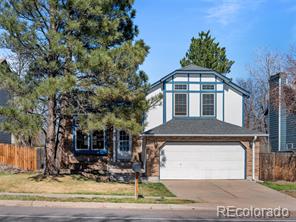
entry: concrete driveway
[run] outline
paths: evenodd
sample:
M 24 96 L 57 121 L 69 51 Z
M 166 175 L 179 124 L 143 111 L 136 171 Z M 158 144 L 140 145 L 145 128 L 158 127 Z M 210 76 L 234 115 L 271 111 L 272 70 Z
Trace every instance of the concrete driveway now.
M 278 206 L 287 208 L 292 211 L 296 211 L 296 199 L 291 197 L 287 195 L 271 189 L 264 186 L 251 181 L 243 180 L 165 180 L 160 182 L 164 183 L 178 198 L 190 199 L 194 200 L 199 201 L 208 205 L 214 206 L 220 205 L 225 206 L 246 207 L 250 207 L 250 206 L 263 208 L 270 207 L 274 208 Z

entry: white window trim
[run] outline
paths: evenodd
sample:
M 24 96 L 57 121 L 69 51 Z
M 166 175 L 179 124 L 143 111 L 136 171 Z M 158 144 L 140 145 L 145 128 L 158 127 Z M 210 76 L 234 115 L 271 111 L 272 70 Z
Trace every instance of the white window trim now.
M 126 130 L 118 129 L 117 130 L 117 145 L 118 151 L 123 152 L 131 152 L 132 148 L 132 137 L 130 133 L 128 133 L 129 137 L 129 150 L 127 151 L 120 150 L 120 140 L 121 142 L 120 137 L 120 131 L 124 131 Z
M 214 117 L 216 114 L 215 109 L 216 111 L 216 103 L 215 102 L 216 98 L 215 93 L 201 93 L 201 116 L 206 117 Z M 214 95 L 214 114 L 212 115 L 203 115 L 203 95 Z
M 105 150 L 106 148 L 106 130 L 103 130 L 103 145 L 104 143 L 103 148 L 99 149 L 93 149 L 93 131 L 90 135 L 90 143 L 91 145 L 89 150 L 96 150 L 94 151 L 101 150 Z
M 173 106 L 174 113 L 174 117 L 184 117 L 188 116 L 188 93 L 184 93 L 180 92 L 181 93 L 174 93 L 174 108 Z M 185 94 L 186 96 L 186 114 L 184 115 L 176 115 L 175 111 L 176 103 L 176 95 L 179 94 Z

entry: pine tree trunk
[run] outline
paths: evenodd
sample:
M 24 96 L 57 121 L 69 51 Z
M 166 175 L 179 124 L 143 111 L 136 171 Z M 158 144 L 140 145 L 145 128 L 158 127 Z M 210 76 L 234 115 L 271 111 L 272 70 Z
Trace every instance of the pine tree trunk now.
M 61 112 L 59 125 L 57 146 L 56 155 L 56 160 L 55 158 L 56 163 L 56 167 L 59 173 L 62 165 L 65 165 L 66 155 L 65 149 L 66 143 L 66 137 L 65 139 L 66 133 L 67 121 L 65 113 L 65 110 L 67 106 L 67 96 L 63 95 L 61 99 Z
M 46 137 L 45 154 L 46 161 L 45 166 L 45 172 L 44 170 L 45 175 L 57 175 L 58 173 L 56 166 L 55 156 L 56 146 L 56 135 L 55 131 L 56 125 L 55 104 L 55 96 L 54 98 L 53 96 L 49 98 L 48 103 L 48 118 L 47 123 L 48 121 L 47 133 Z

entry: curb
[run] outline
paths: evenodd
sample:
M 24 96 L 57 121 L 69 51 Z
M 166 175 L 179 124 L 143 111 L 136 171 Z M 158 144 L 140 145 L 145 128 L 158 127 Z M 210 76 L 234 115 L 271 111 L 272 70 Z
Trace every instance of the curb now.
M 40 201 L 28 201 L 8 200 L 0 200 L 0 206 L 14 207 L 18 206 L 25 207 L 40 207 L 63 208 L 93 208 L 116 209 L 135 209 L 158 210 L 212 210 L 216 210 L 216 208 L 207 206 L 190 205 L 174 204 L 142 204 L 134 203 L 136 204 L 130 203 L 109 203 L 105 202 L 101 203 L 89 202 L 62 202 Z

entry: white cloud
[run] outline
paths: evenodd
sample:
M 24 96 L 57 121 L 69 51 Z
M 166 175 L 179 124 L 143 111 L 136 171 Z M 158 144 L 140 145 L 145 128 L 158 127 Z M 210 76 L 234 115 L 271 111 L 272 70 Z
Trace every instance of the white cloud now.
M 222 24 L 222 25 L 226 25 L 230 23 L 233 19 L 233 18 L 238 12 L 240 8 L 240 4 L 236 1 L 231 1 L 227 2 L 223 1 L 222 3 L 215 5 L 207 10 L 207 13 L 206 18 L 211 19 L 209 20 L 214 20 Z
M 217 22 L 225 26 L 235 21 L 241 12 L 245 10 L 254 10 L 258 8 L 258 6 L 265 0 L 222 0 L 220 1 L 213 0 L 209 1 L 206 1 L 211 5 L 206 11 L 206 19 L 210 20 L 211 21 Z

